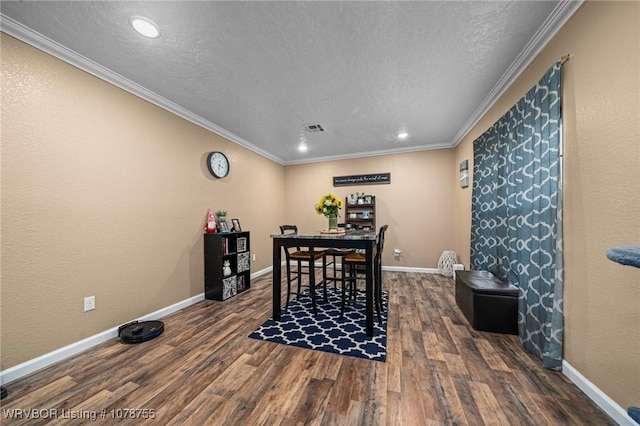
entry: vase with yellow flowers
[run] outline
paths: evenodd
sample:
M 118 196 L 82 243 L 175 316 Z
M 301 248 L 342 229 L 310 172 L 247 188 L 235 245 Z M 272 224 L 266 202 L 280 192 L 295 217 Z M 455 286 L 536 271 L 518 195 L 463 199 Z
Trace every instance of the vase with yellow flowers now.
M 339 215 L 339 211 L 342 207 L 342 200 L 338 198 L 332 193 L 329 193 L 322 196 L 318 202 L 314 206 L 315 210 L 318 215 L 323 215 L 329 219 L 329 228 L 330 230 L 338 228 L 337 223 L 337 219 Z

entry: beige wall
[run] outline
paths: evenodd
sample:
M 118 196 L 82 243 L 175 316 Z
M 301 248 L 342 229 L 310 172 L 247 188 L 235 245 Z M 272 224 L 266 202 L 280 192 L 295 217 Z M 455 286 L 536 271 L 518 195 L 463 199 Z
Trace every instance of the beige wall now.
M 456 149 L 456 161 L 472 157 L 472 141 L 489 127 L 538 81 L 547 69 L 562 55 L 571 54 L 572 58 L 563 68 L 565 212 L 565 360 L 623 408 L 640 405 L 640 269 L 620 265 L 607 259 L 605 253 L 610 246 L 640 244 L 640 2 L 586 2 Z M 469 265 L 470 190 L 456 190 L 456 249 Z
M 384 224 L 388 224 L 383 259 L 383 266 L 435 268 L 443 250 L 453 250 L 454 240 L 454 195 L 451 190 L 457 174 L 454 162 L 454 149 L 444 149 L 403 154 L 399 154 L 290 166 L 286 166 L 286 221 L 297 225 L 300 231 L 316 231 L 327 227 L 328 220 L 323 216 L 314 214 L 313 206 L 325 192 L 332 192 L 342 199 L 350 192 L 363 192 L 376 196 L 376 224 L 378 228 Z M 332 187 L 333 176 L 382 173 L 391 172 L 391 184 Z M 402 251 L 401 257 L 393 257 L 393 251 L 396 247 Z M 344 221 L 344 212 L 341 212 L 340 222 Z
M 4 34 L 2 38 L 2 197 L 1 368 L 5 369 L 203 292 L 202 231 L 208 208 L 225 208 L 230 216 L 239 218 L 244 229 L 252 231 L 251 250 L 259 255 L 251 270 L 255 271 L 271 266 L 269 231 L 284 217 L 284 167 L 222 138 Z M 209 175 L 205 162 L 208 151 L 222 150 L 231 161 L 231 176 L 217 181 Z M 96 310 L 83 313 L 83 297 L 96 295 Z

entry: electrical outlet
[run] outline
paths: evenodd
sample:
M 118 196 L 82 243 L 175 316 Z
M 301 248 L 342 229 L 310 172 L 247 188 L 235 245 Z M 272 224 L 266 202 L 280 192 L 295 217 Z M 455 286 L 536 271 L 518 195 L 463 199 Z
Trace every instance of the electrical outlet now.
M 91 296 L 89 297 L 85 297 L 84 300 L 84 311 L 86 312 L 92 310 L 94 310 L 96 305 L 95 304 L 95 296 Z
M 252 261 L 256 261 L 256 254 L 254 254 L 256 253 L 252 254 Z
M 398 249 L 394 249 L 394 256 L 400 256 L 402 252 L 400 252 L 402 251 Z

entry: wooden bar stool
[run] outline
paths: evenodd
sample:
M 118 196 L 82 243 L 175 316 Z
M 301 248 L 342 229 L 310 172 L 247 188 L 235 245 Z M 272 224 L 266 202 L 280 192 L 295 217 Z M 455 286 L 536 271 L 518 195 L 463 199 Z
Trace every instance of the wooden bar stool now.
M 306 274 L 309 279 L 309 288 L 314 314 L 317 314 L 315 272 L 315 263 L 318 259 L 322 259 L 322 269 L 323 279 L 322 284 L 324 287 L 324 301 L 327 302 L 326 275 L 326 259 L 324 251 L 304 250 L 299 247 L 296 247 L 292 250 L 285 248 L 287 283 L 287 298 L 285 308 L 289 305 L 291 294 L 296 294 L 298 298 L 301 296 L 302 276 Z M 297 225 L 280 225 L 281 234 L 297 234 Z M 297 281 L 297 292 L 293 293 L 291 287 L 293 279 Z M 295 270 L 291 268 L 295 265 Z
M 355 304 L 357 293 L 357 281 L 360 279 L 366 279 L 364 272 L 364 266 L 366 266 L 366 259 L 364 254 L 360 253 L 355 253 L 344 256 L 343 261 L 343 273 L 341 303 L 341 317 L 344 317 L 344 311 L 347 295 L 347 285 L 349 288 L 349 299 L 353 299 Z M 379 322 L 382 323 L 381 311 L 383 311 L 382 298 L 382 270 L 381 259 L 384 246 L 384 238 L 388 225 L 384 225 L 380 229 L 376 239 L 376 252 L 373 260 L 374 282 L 374 301 Z
M 327 268 L 327 272 L 325 273 L 327 286 L 329 282 L 333 282 L 334 288 L 335 290 L 337 287 L 337 282 L 342 282 L 345 268 L 344 261 L 344 257 L 355 253 L 355 250 L 349 249 L 329 248 L 324 251 L 326 257 L 331 256 L 331 260 L 327 260 L 326 264 Z M 341 265 L 340 269 L 340 273 L 338 273 L 339 269 L 338 270 L 337 263 L 339 259 Z M 332 275 L 329 274 L 330 271 Z
M 352 254 L 356 251 L 352 249 L 329 248 L 325 250 L 325 257 L 331 257 L 331 259 L 328 259 L 326 265 L 328 269 L 326 273 L 325 272 L 327 285 L 330 281 L 334 283 L 334 291 L 337 287 L 336 282 L 342 282 L 342 276 L 344 272 L 344 265 L 343 258 L 347 255 Z M 347 225 L 343 223 L 339 223 L 338 226 L 339 228 L 343 228 Z M 340 262 L 340 274 L 338 274 L 338 269 L 337 265 L 338 259 Z M 332 275 L 328 274 L 331 270 Z

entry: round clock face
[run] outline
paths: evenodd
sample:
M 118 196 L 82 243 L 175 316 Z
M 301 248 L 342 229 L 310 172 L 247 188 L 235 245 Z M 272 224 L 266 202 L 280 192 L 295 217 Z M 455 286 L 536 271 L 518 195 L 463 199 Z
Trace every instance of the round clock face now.
M 229 162 L 227 158 L 223 153 L 219 152 L 211 152 L 208 157 L 207 164 L 208 168 L 210 172 L 214 177 L 221 178 L 226 177 L 229 173 Z

